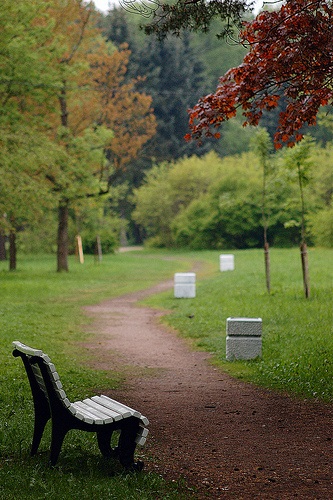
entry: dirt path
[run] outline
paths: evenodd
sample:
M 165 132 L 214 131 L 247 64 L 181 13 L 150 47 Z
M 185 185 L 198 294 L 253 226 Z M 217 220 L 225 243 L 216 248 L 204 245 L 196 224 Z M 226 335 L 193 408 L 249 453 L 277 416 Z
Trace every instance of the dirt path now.
M 150 419 L 150 435 L 143 452 L 146 470 L 156 471 L 169 479 L 177 480 L 185 476 L 188 485 L 197 489 L 194 498 L 231 499 L 267 499 L 271 500 L 306 499 L 331 500 L 333 496 L 333 447 L 332 436 L 333 406 L 300 401 L 235 380 L 213 368 L 206 353 L 193 351 L 185 341 L 159 323 L 160 312 L 138 306 L 137 301 L 147 295 L 171 288 L 173 283 L 169 281 L 149 290 L 106 301 L 99 305 L 86 308 L 87 313 L 94 319 L 88 330 L 94 334 L 93 344 L 85 344 L 91 351 L 92 364 L 96 367 L 121 370 L 126 376 L 127 381 L 122 391 L 113 391 L 113 396 L 142 411 Z M 186 498 L 191 496 L 189 489 Z

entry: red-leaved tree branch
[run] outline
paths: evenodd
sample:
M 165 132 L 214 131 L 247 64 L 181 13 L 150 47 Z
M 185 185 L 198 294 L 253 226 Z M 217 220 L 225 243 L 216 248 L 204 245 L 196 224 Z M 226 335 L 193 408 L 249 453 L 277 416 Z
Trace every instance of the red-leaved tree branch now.
M 255 20 L 244 24 L 241 36 L 242 43 L 249 45 L 249 51 L 240 66 L 231 69 L 221 78 L 215 93 L 202 97 L 195 107 L 189 111 L 191 133 L 186 136 L 189 141 L 192 137 L 200 142 L 204 136 L 219 137 L 218 129 L 221 123 L 235 116 L 240 108 L 245 118 L 244 124 L 258 125 L 264 110 L 271 110 L 282 104 L 278 126 L 274 139 L 277 149 L 284 143 L 291 146 L 302 138 L 301 129 L 305 124 L 314 125 L 318 111 L 321 106 L 333 106 L 333 12 L 332 1 L 314 0 L 288 0 L 279 11 L 265 11 L 259 14 Z

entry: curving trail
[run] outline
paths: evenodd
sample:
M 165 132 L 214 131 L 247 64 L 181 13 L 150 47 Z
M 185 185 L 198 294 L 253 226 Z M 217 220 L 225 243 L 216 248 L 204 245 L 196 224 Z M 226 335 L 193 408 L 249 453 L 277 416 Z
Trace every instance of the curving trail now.
M 147 290 L 106 301 L 96 306 L 87 307 L 86 312 L 94 321 L 88 326 L 92 336 L 91 344 L 84 344 L 90 351 L 93 367 L 121 371 L 127 379 L 122 390 L 112 392 L 114 397 L 142 411 L 150 420 L 150 433 L 143 452 L 146 469 L 160 473 L 168 479 L 186 478 L 187 484 L 197 490 L 192 498 L 288 500 L 292 499 L 331 500 L 333 496 L 333 443 L 332 438 L 333 406 L 298 400 L 233 379 L 214 368 L 209 362 L 209 354 L 192 350 L 189 344 L 175 333 L 158 322 L 162 312 L 139 306 L 137 301 L 148 295 L 171 288 L 174 283 L 170 281 Z M 190 488 L 182 498 L 191 498 Z

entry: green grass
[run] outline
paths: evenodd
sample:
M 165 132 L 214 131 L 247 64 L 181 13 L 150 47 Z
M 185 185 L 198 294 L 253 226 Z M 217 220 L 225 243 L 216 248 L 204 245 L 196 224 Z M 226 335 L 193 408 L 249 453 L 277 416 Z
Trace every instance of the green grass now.
M 19 491 L 20 498 L 31 499 L 126 499 L 189 498 L 190 494 L 185 485 L 165 482 L 159 475 L 145 472 L 135 475 L 124 475 L 115 464 L 102 458 L 92 434 L 72 431 L 65 441 L 56 469 L 50 469 L 47 464 L 49 441 L 49 427 L 42 441 L 39 454 L 31 459 L 29 451 L 33 429 L 33 408 L 30 391 L 22 363 L 11 355 L 11 342 L 17 340 L 41 348 L 51 356 L 56 365 L 69 398 L 73 400 L 90 396 L 105 387 L 109 389 L 119 387 L 124 375 L 113 371 L 96 371 L 88 368 L 87 351 L 78 344 L 87 338 L 83 327 L 89 321 L 82 311 L 82 305 L 97 303 L 101 300 L 148 287 L 156 283 L 169 278 L 179 269 L 187 270 L 190 263 L 184 255 L 179 261 L 150 253 L 138 252 L 105 256 L 99 265 L 87 257 L 84 265 L 80 265 L 74 258 L 70 260 L 70 273 L 55 273 L 55 258 L 51 256 L 19 257 L 18 270 L 14 272 L 7 272 L 8 263 L 0 262 L 0 323 L 1 327 L 0 352 L 0 500 L 16 499 Z
M 332 251 L 321 249 L 310 249 L 309 256 L 311 287 L 311 296 L 308 300 L 304 298 L 299 249 L 271 249 L 271 272 L 272 290 L 270 295 L 266 292 L 264 271 L 263 252 L 259 250 L 243 251 L 235 251 L 235 271 L 222 272 L 218 271 L 218 254 L 212 252 L 205 257 L 211 262 L 214 258 L 217 271 L 207 279 L 197 280 L 197 295 L 195 299 L 174 299 L 170 292 L 149 299 L 145 302 L 154 307 L 162 307 L 172 312 L 164 317 L 164 321 L 171 325 L 185 336 L 193 339 L 194 345 L 213 354 L 213 362 L 224 370 L 233 375 L 258 384 L 300 396 L 327 401 L 333 400 L 332 272 Z M 225 361 L 225 351 L 226 321 L 227 317 L 261 317 L 263 322 L 263 358 L 252 361 L 230 362 Z
M 268 295 L 265 290 L 263 255 L 261 250 L 235 251 L 235 270 L 221 273 L 219 269 L 219 252 L 141 251 L 104 257 L 99 265 L 91 258 L 81 265 L 71 258 L 69 273 L 61 274 L 55 272 L 55 258 L 50 256 L 19 257 L 17 272 L 7 272 L 8 263 L 0 263 L 0 491 L 0 500 L 17 498 L 36 499 L 89 499 L 93 498 L 138 499 L 173 499 L 190 498 L 191 494 L 184 483 L 168 483 L 156 474 L 146 472 L 136 475 L 123 475 L 116 465 L 102 458 L 92 435 L 73 431 L 65 441 L 58 466 L 51 470 L 47 465 L 49 435 L 44 436 L 38 456 L 31 458 L 29 452 L 33 426 L 33 409 L 30 392 L 22 364 L 11 356 L 11 341 L 18 340 L 46 350 L 55 363 L 70 399 L 91 396 L 96 390 L 117 388 L 122 384 L 124 374 L 120 372 L 92 370 L 87 362 L 88 353 L 80 344 L 88 338 L 85 328 L 89 319 L 82 312 L 82 305 L 97 303 L 101 300 L 148 287 L 160 281 L 172 278 L 174 272 L 191 270 L 195 260 L 204 263 L 197 270 L 197 297 L 193 299 L 174 299 L 172 290 L 146 300 L 150 305 L 172 311 L 162 318 L 185 336 L 192 339 L 194 347 L 212 352 L 212 363 L 233 375 L 258 384 L 304 397 L 330 402 L 333 394 L 332 370 L 333 350 L 332 319 L 332 251 L 321 249 L 309 249 L 311 299 L 305 300 L 303 292 L 300 258 L 298 249 L 271 249 L 272 294 Z M 263 359 L 245 362 L 225 362 L 225 323 L 228 316 L 262 317 L 263 323 Z M 148 460 L 144 448 L 139 457 Z

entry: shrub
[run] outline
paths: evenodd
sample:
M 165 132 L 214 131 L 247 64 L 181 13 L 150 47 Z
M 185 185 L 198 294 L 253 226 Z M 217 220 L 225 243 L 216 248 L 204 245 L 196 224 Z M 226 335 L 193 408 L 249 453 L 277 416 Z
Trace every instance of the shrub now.
M 320 246 L 329 248 L 333 248 L 333 207 L 329 207 L 320 211 L 313 215 L 309 219 L 309 225 L 312 237 L 316 246 Z

